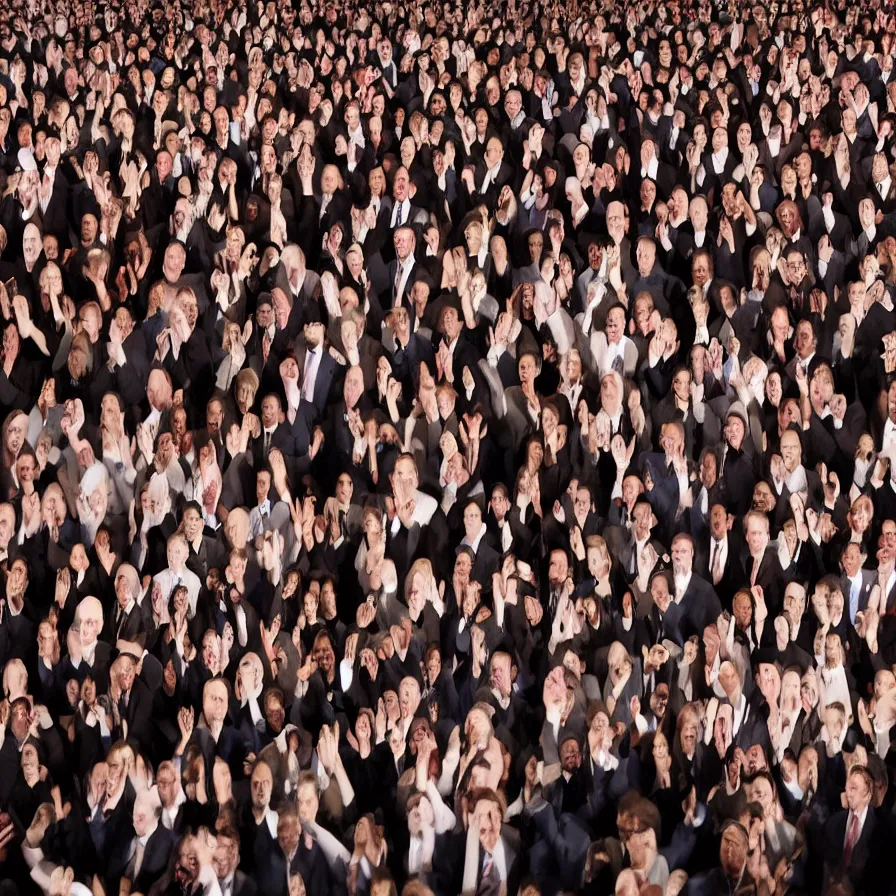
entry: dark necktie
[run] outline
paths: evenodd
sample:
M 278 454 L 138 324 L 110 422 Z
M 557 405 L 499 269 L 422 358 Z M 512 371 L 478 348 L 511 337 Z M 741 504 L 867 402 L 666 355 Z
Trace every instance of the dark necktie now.
M 396 271 L 394 287 L 394 303 L 396 306 L 400 303 L 401 297 L 401 286 L 403 271 L 403 265 L 400 261 L 396 261 Z
M 550 620 L 553 621 L 557 608 L 559 600 L 559 595 L 557 591 L 552 589 L 550 592 L 549 601 L 549 608 Z

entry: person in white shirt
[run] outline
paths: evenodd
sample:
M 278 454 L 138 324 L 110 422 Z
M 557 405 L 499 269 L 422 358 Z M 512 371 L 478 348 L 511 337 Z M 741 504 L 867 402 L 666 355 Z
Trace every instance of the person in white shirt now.
M 189 613 L 190 619 L 195 615 L 201 586 L 198 576 L 187 568 L 186 564 L 189 557 L 189 548 L 185 538 L 182 534 L 176 533 L 168 540 L 167 549 L 168 568 L 157 574 L 154 578 L 154 582 L 158 584 L 162 591 L 163 596 L 171 596 L 177 587 L 182 585 L 187 588 L 189 603 Z
M 181 785 L 180 776 L 172 761 L 165 761 L 160 764 L 157 773 L 155 789 L 158 795 L 161 807 L 160 818 L 161 824 L 169 830 L 175 829 L 180 808 L 186 800 L 186 796 Z

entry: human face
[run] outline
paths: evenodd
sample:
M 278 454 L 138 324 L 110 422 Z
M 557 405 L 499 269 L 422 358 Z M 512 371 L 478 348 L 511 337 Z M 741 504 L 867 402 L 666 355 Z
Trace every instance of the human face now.
M 673 545 L 671 549 L 673 568 L 675 575 L 685 575 L 691 571 L 693 559 L 693 547 L 689 541 L 684 538 L 679 538 Z
M 408 228 L 398 228 L 394 234 L 393 239 L 396 256 L 403 262 L 414 252 L 415 243 L 414 233 Z
M 360 368 L 354 367 L 349 369 L 345 376 L 344 383 L 344 399 L 347 408 L 355 408 L 363 393 L 363 375 Z
M 860 812 L 869 804 L 871 795 L 862 776 L 858 774 L 850 774 L 847 780 L 845 791 L 847 807 L 853 812 Z
M 162 806 L 166 808 L 171 807 L 174 803 L 177 795 L 176 778 L 176 773 L 172 770 L 167 768 L 160 771 L 157 777 L 158 792 Z
M 568 561 L 564 552 L 560 551 L 555 551 L 551 554 L 549 566 L 549 580 L 552 586 L 555 587 L 565 582 L 569 572 Z
M 675 396 L 679 401 L 688 402 L 690 397 L 690 373 L 686 370 L 681 370 L 675 374 L 672 385 Z
M 496 802 L 489 800 L 480 800 L 477 804 L 476 809 L 479 819 L 479 837 L 480 843 L 487 851 L 494 848 L 500 834 L 501 816 L 501 810 Z
M 273 783 L 272 775 L 269 767 L 264 763 L 258 763 L 253 771 L 250 787 L 251 789 L 251 799 L 254 808 L 259 809 L 267 808 L 270 802 Z
M 692 278 L 696 286 L 704 287 L 710 278 L 710 267 L 708 258 L 701 254 L 695 258 L 692 264 Z
M 731 415 L 726 422 L 725 431 L 726 438 L 732 449 L 739 450 L 742 446 L 745 434 L 745 427 L 743 421 L 739 416 Z
M 733 603 L 733 615 L 738 625 L 742 630 L 746 630 L 752 618 L 752 607 L 750 599 L 745 593 L 739 592 L 735 597 Z
M 319 807 L 319 800 L 312 784 L 306 783 L 299 788 L 297 794 L 297 808 L 300 820 L 304 823 L 311 824 L 315 822 Z
M 82 612 L 80 616 L 80 637 L 82 645 L 90 646 L 96 642 L 99 631 L 102 625 L 101 611 L 92 607 L 87 610 Z
M 492 138 L 488 141 L 485 153 L 486 166 L 491 169 L 500 164 L 503 157 L 503 147 L 500 141 L 496 138 Z
M 842 556 L 842 560 L 844 571 L 848 577 L 852 578 L 857 575 L 861 566 L 861 556 L 859 546 L 854 543 L 849 543 Z
M 568 739 L 561 744 L 560 751 L 560 761 L 562 770 L 568 773 L 572 773 L 581 765 L 581 752 L 578 743 L 573 739 Z
M 624 332 L 625 316 L 623 309 L 619 308 L 614 308 L 607 314 L 606 325 L 605 329 L 608 342 L 612 344 L 617 343 L 620 339 Z
M 788 472 L 793 472 L 801 462 L 801 448 L 799 438 L 797 434 L 791 430 L 787 430 L 782 436 L 780 445 L 781 453 L 785 466 Z
M 533 383 L 536 376 L 536 362 L 532 355 L 526 354 L 519 360 L 518 371 L 521 382 L 524 386 L 528 384 Z
M 225 716 L 227 711 L 227 692 L 225 687 L 219 683 L 211 686 L 206 686 L 203 696 L 203 710 L 208 721 L 213 722 L 223 722 Z
M 482 516 L 478 506 L 474 504 L 470 504 L 464 511 L 463 515 L 465 531 L 468 538 L 474 538 L 478 536 L 482 521 Z
M 752 555 L 755 556 L 760 556 L 765 549 L 768 542 L 768 533 L 767 528 L 763 526 L 761 522 L 754 517 L 750 517 L 747 523 L 745 531 L 745 539 Z
M 730 826 L 723 832 L 720 850 L 720 862 L 728 877 L 734 879 L 739 877 L 746 863 L 746 851 L 747 845 L 746 838 L 742 832 Z
M 278 399 L 274 395 L 269 395 L 263 399 L 261 408 L 262 412 L 262 423 L 265 428 L 275 427 L 279 421 L 279 416 L 280 408 Z

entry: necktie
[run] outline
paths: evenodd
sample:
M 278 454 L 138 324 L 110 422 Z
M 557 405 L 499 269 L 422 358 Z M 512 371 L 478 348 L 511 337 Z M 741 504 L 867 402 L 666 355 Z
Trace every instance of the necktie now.
M 755 586 L 758 574 L 760 564 L 760 560 L 754 558 L 753 563 L 752 573 L 750 578 L 751 586 Z
M 271 433 L 266 429 L 264 435 L 264 439 L 263 452 L 265 457 L 267 457 L 270 449 L 271 437 Z
M 308 401 L 313 401 L 313 382 L 311 375 L 313 368 L 316 349 L 309 348 L 306 358 L 305 373 L 302 383 L 301 397 Z
M 403 220 L 403 204 L 399 203 L 397 207 L 396 220 L 396 227 L 402 226 Z
M 492 855 L 486 852 L 484 858 L 479 886 L 477 888 L 477 896 L 484 896 L 498 892 L 500 888 L 500 883 Z
M 549 598 L 549 609 L 550 617 L 551 621 L 553 621 L 556 611 L 558 605 L 559 595 L 555 590 L 551 590 Z
M 131 882 L 133 883 L 139 874 L 144 856 L 145 848 L 144 844 L 138 840 L 137 840 L 134 854 L 132 862 L 132 871 L 130 877 Z
M 401 286 L 403 271 L 403 264 L 397 260 L 396 265 L 396 271 L 394 287 L 394 306 L 396 307 L 400 304 L 401 298 Z
M 854 813 L 850 813 L 850 818 L 844 850 L 844 864 L 849 865 L 852 853 L 860 834 L 859 823 L 859 817 Z
M 714 539 L 714 549 L 712 565 L 712 570 L 713 584 L 717 586 L 722 577 L 721 562 L 721 542 Z

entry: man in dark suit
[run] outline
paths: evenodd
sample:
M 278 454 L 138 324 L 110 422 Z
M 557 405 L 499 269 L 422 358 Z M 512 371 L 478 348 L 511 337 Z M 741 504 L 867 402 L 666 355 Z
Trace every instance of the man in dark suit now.
M 216 847 L 212 859 L 222 896 L 255 896 L 257 889 L 256 882 L 244 872 L 238 869 L 240 864 L 240 840 L 238 831 L 230 827 L 223 827 L 216 830 Z
M 203 689 L 202 703 L 204 720 L 207 726 L 194 728 L 190 741 L 198 746 L 203 756 L 207 770 L 213 769 L 215 758 L 219 758 L 228 763 L 233 778 L 242 779 L 245 773 L 243 767 L 247 752 L 244 737 L 231 725 L 225 725 L 230 692 L 224 679 L 217 678 L 208 680 Z M 255 619 L 254 628 L 258 630 L 258 617 L 246 603 L 246 617 L 250 615 Z M 236 633 L 237 625 L 233 619 L 229 619 Z
M 650 504 L 642 496 L 635 504 L 631 514 L 631 526 L 628 532 L 620 527 L 620 532 L 623 533 L 617 555 L 622 566 L 622 571 L 630 583 L 634 583 L 642 571 L 642 557 L 650 557 L 650 547 L 657 559 L 653 561 L 653 565 L 645 574 L 648 580 L 658 560 L 667 552 L 661 542 L 651 535 L 656 523 L 656 518 Z
M 324 337 L 325 333 L 323 325 L 319 323 L 309 323 L 304 326 L 302 336 L 295 343 L 295 359 L 301 373 L 300 380 L 301 396 L 303 400 L 311 405 L 314 411 L 313 420 L 318 421 L 324 416 L 334 382 L 337 377 L 339 366 L 336 361 L 326 349 Z
M 483 161 L 475 168 L 475 172 L 466 169 L 461 176 L 468 188 L 472 205 L 485 204 L 492 212 L 496 207 L 502 188 L 513 180 L 513 168 L 504 160 L 505 148 L 498 136 L 492 136 L 487 142 Z
M 183 527 L 189 550 L 189 557 L 187 561 L 187 568 L 200 578 L 200 582 L 204 582 L 210 569 L 222 569 L 226 563 L 226 553 L 220 542 L 215 538 L 205 534 L 202 509 L 198 502 L 192 501 L 185 506 L 182 518 Z
M 115 578 L 115 594 L 117 602 L 107 624 L 108 640 L 113 643 L 119 640 L 130 642 L 140 641 L 146 637 L 147 625 L 143 609 L 138 605 L 137 600 L 140 593 L 140 581 L 136 570 L 129 564 L 121 564 Z
M 38 193 L 41 216 L 45 232 L 67 236 L 68 228 L 68 219 L 67 212 L 70 188 L 66 176 L 59 168 L 61 153 L 61 143 L 59 138 L 54 135 L 47 137 L 44 145 L 45 157 L 41 172 Z
M 862 568 L 862 557 L 860 547 L 856 542 L 848 542 L 844 547 L 840 556 L 840 560 L 843 571 L 840 581 L 841 590 L 844 598 L 844 609 L 848 612 L 850 623 L 855 626 L 857 613 L 867 610 L 873 589 L 877 582 L 878 576 L 876 570 Z
M 654 573 L 650 581 L 650 596 L 653 602 L 646 619 L 648 629 L 652 635 L 654 644 L 668 639 L 682 647 L 685 640 L 681 634 L 681 626 L 682 618 L 681 607 L 672 600 L 673 587 L 671 581 L 671 573 L 667 570 L 660 570 Z
M 501 892 L 514 893 L 518 890 L 520 870 L 519 842 L 511 828 L 503 828 L 501 823 L 502 813 L 497 795 L 489 789 L 480 789 L 474 793 L 472 798 L 473 814 L 468 828 L 462 892 L 463 896 L 497 896 Z
M 398 85 L 398 67 L 393 52 L 392 40 L 384 36 L 377 44 L 375 53 L 371 53 L 368 62 L 379 71 L 383 82 L 388 88 L 390 92 L 395 90 Z
M 586 790 L 582 769 L 581 743 L 578 735 L 573 731 L 569 730 L 561 733 L 559 746 L 560 764 L 560 775 L 544 788 L 544 797 L 558 819 L 564 813 L 576 814 L 585 802 Z
M 693 569 L 694 548 L 691 536 L 679 533 L 673 540 L 671 548 L 674 582 L 674 599 L 682 611 L 681 632 L 685 639 L 695 634 L 701 637 L 706 626 L 716 621 L 721 612 L 720 602 L 712 586 L 705 580 L 694 574 Z
M 109 669 L 111 661 L 111 644 L 98 638 L 103 626 L 103 611 L 101 603 L 96 597 L 88 596 L 81 600 L 75 611 L 75 627 L 79 628 L 79 640 L 80 656 L 67 656 L 60 665 L 60 680 L 65 681 L 75 679 L 81 684 L 88 675 L 95 681 L 98 692 L 104 693 L 109 686 Z M 8 619 L 10 614 L 3 614 Z
M 282 327 L 280 316 L 277 320 L 277 329 L 285 331 L 289 339 L 293 339 L 301 333 L 306 323 L 320 320 L 320 310 L 318 302 L 321 292 L 321 283 L 319 275 L 306 267 L 306 258 L 301 248 L 296 245 L 287 245 L 281 254 L 281 261 L 276 273 L 276 288 L 280 289 L 289 303 L 289 313 Z M 275 300 L 274 306 L 277 311 L 276 293 L 272 290 L 272 295 Z
M 147 396 L 145 387 L 150 369 L 150 359 L 147 351 L 146 336 L 143 329 L 135 326 L 131 310 L 122 304 L 116 309 L 110 331 L 109 362 L 95 370 L 91 386 L 91 397 L 98 405 L 105 392 L 114 392 L 120 395 L 125 407 L 128 425 L 136 426 L 141 410 Z
M 723 504 L 717 503 L 710 508 L 709 525 L 709 534 L 700 553 L 699 571 L 713 587 L 718 595 L 723 606 L 730 609 L 734 593 L 745 586 L 747 582 L 741 559 L 743 545 L 742 540 L 732 529 L 733 517 L 730 517 Z
M 293 426 L 285 419 L 281 419 L 281 398 L 272 392 L 264 397 L 261 404 L 261 427 L 258 437 L 251 440 L 250 445 L 254 469 L 258 470 L 266 464 L 271 450 L 276 448 L 283 456 L 288 472 L 293 475 L 298 453 Z M 312 412 L 309 403 L 300 400 L 296 419 L 304 422 Z M 305 438 L 306 453 L 309 439 Z
M 140 750 L 149 751 L 152 740 L 152 712 L 153 696 L 146 684 L 136 674 L 139 658 L 130 652 L 121 652 L 118 658 L 113 662 L 112 675 L 116 676 L 121 693 L 118 703 L 118 710 L 120 721 L 120 736 L 139 745 Z M 135 651 L 139 649 L 139 645 L 119 642 L 119 650 Z
M 256 880 L 262 892 L 275 896 L 289 896 L 289 877 L 299 874 L 305 884 L 307 893 L 331 893 L 331 873 L 321 846 L 313 839 L 303 836 L 300 822 L 294 810 L 284 809 L 279 812 L 276 841 L 269 844 L 269 851 L 262 848 L 268 843 L 264 839 L 256 840 Z
M 148 893 L 151 887 L 167 870 L 172 849 L 176 841 L 175 834 L 160 824 L 161 804 L 157 793 L 153 791 L 143 791 L 136 795 L 132 817 L 134 837 L 127 845 L 125 853 L 119 857 L 124 863 L 120 874 L 130 882 L 131 892 Z
M 753 881 L 747 869 L 747 854 L 749 847 L 749 836 L 745 828 L 737 821 L 729 820 L 723 824 L 719 854 L 719 866 L 692 878 L 688 882 L 685 892 L 686 896 L 732 896 L 739 893 L 748 893 L 754 891 Z
M 641 145 L 641 165 L 640 174 L 642 179 L 650 179 L 655 182 L 658 196 L 666 197 L 670 196 L 676 183 L 676 177 L 675 170 L 661 159 L 661 155 L 659 151 L 654 137 L 645 133 Z
M 890 828 L 878 815 L 872 804 L 873 781 L 865 766 L 854 766 L 847 777 L 845 791 L 846 808 L 833 814 L 828 820 L 824 829 L 825 876 L 827 883 L 837 880 L 848 881 L 854 893 L 884 894 L 889 892 L 889 885 L 893 877 L 892 863 L 881 859 L 886 852 L 892 836 Z
M 388 276 L 388 287 L 379 295 L 379 302 L 385 315 L 392 308 L 405 307 L 412 316 L 416 312 L 411 297 L 411 289 L 417 280 L 425 277 L 425 271 L 417 262 L 415 257 L 416 245 L 416 238 L 413 228 L 403 225 L 394 230 L 392 241 L 395 257 L 387 266 Z
M 743 560 L 744 570 L 750 587 L 757 586 L 761 588 L 769 612 L 773 617 L 780 611 L 783 598 L 782 580 L 783 574 L 776 549 L 769 544 L 769 522 L 765 515 L 757 511 L 750 511 L 744 521 L 744 532 L 747 550 Z

